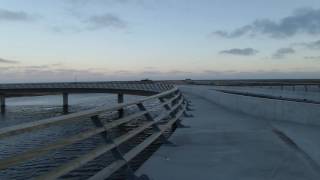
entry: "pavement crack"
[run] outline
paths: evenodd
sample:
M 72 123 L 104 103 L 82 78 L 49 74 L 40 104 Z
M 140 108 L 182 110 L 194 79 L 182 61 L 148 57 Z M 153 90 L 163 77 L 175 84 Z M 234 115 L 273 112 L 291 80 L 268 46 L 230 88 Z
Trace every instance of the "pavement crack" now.
M 305 159 L 313 169 L 315 173 L 319 175 L 320 178 L 320 165 L 314 160 L 302 149 L 295 143 L 293 139 L 292 139 L 283 132 L 275 128 L 271 131 L 277 135 L 277 137 L 290 147 L 296 154 Z

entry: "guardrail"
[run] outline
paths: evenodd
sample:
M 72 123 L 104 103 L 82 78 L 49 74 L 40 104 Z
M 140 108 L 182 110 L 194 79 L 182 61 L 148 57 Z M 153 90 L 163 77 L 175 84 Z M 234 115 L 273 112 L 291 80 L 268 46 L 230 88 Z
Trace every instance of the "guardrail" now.
M 160 82 L 156 82 L 150 81 L 151 82 L 137 81 L 112 81 L 108 82 L 82 82 L 48 83 L 30 83 L 8 84 L 0 84 L 0 95 L 13 96 L 36 93 L 57 93 L 61 92 L 70 93 L 88 93 L 92 92 L 99 93 L 119 93 L 121 92 L 125 94 L 146 95 L 152 95 L 156 93 L 161 92 L 173 88 L 173 86 L 169 84 Z
M 181 116 L 185 113 L 188 103 L 177 88 L 172 89 L 134 102 L 120 104 L 110 108 L 102 107 L 75 113 L 33 122 L 22 124 L 0 129 L 0 140 L 40 130 L 54 126 L 61 125 L 68 122 L 80 123 L 85 120 L 91 120 L 95 128 L 71 136 L 71 137 L 60 139 L 42 146 L 30 149 L 18 154 L 0 160 L 0 170 L 6 169 L 45 155 L 50 152 L 54 151 L 98 135 L 102 137 L 105 143 L 76 158 L 69 161 L 60 166 L 50 170 L 35 179 L 55 179 L 63 176 L 85 165 L 91 161 L 107 152 L 111 152 L 115 160 L 110 164 L 95 174 L 89 179 L 105 179 L 123 167 L 130 169 L 128 162 L 134 158 L 153 142 L 160 138 L 165 139 L 164 132 L 175 125 L 179 124 Z M 127 152 L 123 154 L 119 151 L 118 147 L 149 128 L 152 128 L 152 134 L 144 139 L 140 144 L 138 144 Z M 117 137 L 113 137 L 109 136 L 109 130 L 134 121 L 139 121 L 140 123 L 136 128 L 124 134 Z M 119 117 L 111 121 L 103 122 L 106 113 L 116 112 L 122 109 L 130 107 L 135 107 L 139 110 L 133 113 Z M 150 109 L 146 109 L 145 101 L 156 100 L 160 102 Z M 151 112 L 160 108 L 162 111 L 160 114 L 154 115 Z
M 248 80 L 250 79 L 244 80 L 246 79 L 239 80 L 241 79 L 235 80 L 197 80 L 185 79 L 187 80 L 175 81 L 171 81 L 171 83 L 185 84 L 204 85 L 226 86 L 306 86 L 312 86 L 310 85 L 319 86 L 320 84 L 320 80 L 318 79 L 259 79 L 261 80 L 257 79 Z
M 298 102 L 303 103 L 316 104 L 320 104 L 320 101 L 313 100 L 304 98 L 294 97 L 285 97 L 281 95 L 280 96 L 269 94 L 265 94 L 262 92 L 250 92 L 235 90 L 217 89 L 211 89 L 213 90 L 221 92 L 228 94 L 231 94 L 245 96 L 261 98 L 268 99 L 280 100 L 285 101 Z

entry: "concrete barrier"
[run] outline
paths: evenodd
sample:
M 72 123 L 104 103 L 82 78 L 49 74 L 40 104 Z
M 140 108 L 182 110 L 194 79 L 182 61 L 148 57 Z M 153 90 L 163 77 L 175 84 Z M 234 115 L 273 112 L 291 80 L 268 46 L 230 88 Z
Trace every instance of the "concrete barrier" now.
M 260 94 L 273 96 L 278 97 L 291 98 L 304 99 L 312 101 L 319 101 L 320 103 L 320 94 L 319 92 L 303 91 L 296 91 L 275 89 L 271 89 L 256 87 L 245 87 L 227 86 L 213 86 L 216 88 L 214 89 L 230 90 L 242 92 L 255 93 Z
M 288 101 L 272 99 L 268 99 L 262 98 L 245 96 L 225 93 L 214 90 L 212 86 L 180 86 L 180 88 L 183 92 L 192 94 L 206 99 L 209 101 L 227 108 L 250 115 L 262 119 L 282 121 L 287 121 L 306 124 L 313 125 L 320 125 L 320 104 L 314 104 Z

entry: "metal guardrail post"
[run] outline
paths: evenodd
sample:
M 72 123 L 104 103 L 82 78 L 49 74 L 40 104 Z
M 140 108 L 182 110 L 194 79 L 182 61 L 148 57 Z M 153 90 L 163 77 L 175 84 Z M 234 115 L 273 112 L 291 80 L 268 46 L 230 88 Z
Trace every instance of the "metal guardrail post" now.
M 162 143 L 167 144 L 173 144 L 172 142 L 168 141 L 168 139 L 163 135 L 165 134 L 161 134 L 159 138 L 161 139 Z M 149 111 L 148 113 L 147 113 L 144 115 L 145 117 L 148 121 L 154 121 L 153 117 L 151 115 Z M 157 132 L 161 132 L 161 130 L 158 125 L 157 123 L 156 123 L 152 125 L 153 129 Z M 146 110 L 145 106 L 141 103 L 137 104 L 137 105 L 140 111 L 146 111 Z
M 0 95 L 0 109 L 1 113 L 5 113 L 5 96 L 4 95 Z
M 149 113 L 151 112 L 148 112 L 144 115 L 145 117 L 148 121 L 154 121 L 154 120 L 151 114 Z M 147 110 L 143 104 L 144 103 L 138 103 L 137 105 L 140 111 L 147 111 Z M 155 129 L 160 131 L 159 127 L 155 125 L 153 125 Z
M 180 96 L 182 95 L 179 95 L 177 99 L 172 101 L 170 104 L 167 104 L 164 106 L 167 111 L 170 111 L 170 115 L 173 119 L 175 117 L 175 113 L 176 112 L 172 111 L 172 107 L 176 102 L 176 101 L 180 99 L 181 98 Z M 161 97 L 159 98 L 160 102 L 164 103 L 165 101 L 163 97 Z M 172 95 L 168 97 L 173 98 L 176 93 L 172 94 L 174 95 Z
M 122 93 L 118 93 L 117 98 L 117 102 L 119 103 L 123 103 L 124 101 L 124 94 Z M 118 117 L 121 118 L 124 116 L 124 109 L 122 108 L 118 110 Z
M 170 104 L 165 104 L 164 106 L 166 110 L 170 111 L 171 110 L 171 106 L 170 108 L 171 104 L 169 105 Z M 165 101 L 163 97 L 160 97 L 159 99 L 161 103 L 165 103 Z M 171 114 L 170 113 L 170 115 L 171 115 Z
M 117 159 L 115 160 L 122 160 L 126 162 L 124 166 L 125 166 L 127 173 L 126 172 L 127 178 L 128 180 L 132 180 L 136 179 L 134 172 L 130 166 L 129 162 L 127 161 L 126 160 L 123 155 L 118 148 L 117 144 L 111 151 L 112 155 Z M 101 136 L 104 140 L 106 144 L 115 144 L 114 142 L 108 134 L 108 133 L 107 129 L 106 131 L 100 133 Z M 94 116 L 90 118 L 94 124 L 97 128 L 101 128 L 105 126 L 104 125 L 102 121 L 100 120 L 99 116 Z
M 188 100 L 182 95 L 184 99 L 184 102 L 186 105 L 186 111 L 185 110 L 183 114 L 183 115 L 188 118 L 195 117 L 191 114 L 189 114 L 186 112 L 187 111 L 192 111 L 194 110 L 189 107 L 192 106 L 191 101 Z
M 69 107 L 68 93 L 63 93 L 63 109 L 64 113 L 68 113 Z
M 180 119 L 179 118 L 175 124 L 177 128 L 190 128 L 190 126 L 185 126 L 187 125 L 182 124 L 182 120 Z M 187 107 L 187 109 L 189 105 L 188 102 L 182 94 L 180 94 L 180 98 L 184 99 L 183 100 L 183 105 L 184 103 Z M 183 114 L 185 117 L 193 117 L 193 115 L 191 115 L 184 111 Z

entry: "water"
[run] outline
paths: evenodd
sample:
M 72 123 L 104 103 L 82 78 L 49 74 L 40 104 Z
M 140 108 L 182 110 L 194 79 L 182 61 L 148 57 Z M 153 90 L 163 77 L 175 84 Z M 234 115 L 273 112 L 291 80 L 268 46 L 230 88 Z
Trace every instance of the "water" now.
M 104 143 L 103 139 L 98 135 L 84 141 L 68 146 L 62 149 L 56 150 L 38 158 L 33 159 L 24 163 L 14 166 L 4 170 L 0 170 L 0 179 L 29 179 L 47 172 L 75 158 L 88 152 L 98 146 Z M 0 128 L 33 121 L 37 121 L 51 117 L 58 116 L 63 114 L 62 101 L 62 97 L 57 95 L 52 95 L 48 96 L 9 98 L 7 98 L 7 104 L 6 113 L 0 117 Z M 43 146 L 48 143 L 56 141 L 57 139 L 66 138 L 90 129 L 95 128 L 89 118 L 88 120 L 79 121 L 79 123 L 72 122 L 61 125 L 54 126 L 49 128 L 30 133 L 26 133 L 16 136 L 0 140 L 0 160 L 19 153 L 27 151 L 34 148 Z M 103 94 L 75 94 L 69 96 L 70 112 L 77 112 L 83 110 L 90 109 L 99 106 L 114 106 L 117 102 L 117 95 Z M 74 171 L 63 177 L 69 179 L 85 179 L 101 169 L 107 165 L 114 159 L 111 153 L 105 153 L 104 155 L 96 159 L 80 169 Z M 134 145 L 138 143 L 151 134 L 149 129 L 144 132 L 119 148 L 122 153 L 126 152 Z M 120 135 L 139 125 L 144 120 L 140 120 L 125 126 L 120 129 L 113 129 L 111 132 L 112 136 L 118 137 Z M 127 95 L 124 100 L 128 102 L 143 98 L 138 96 L 131 96 Z M 112 120 L 113 116 L 107 116 L 102 120 L 105 122 Z M 132 108 L 130 109 L 125 109 L 125 113 L 131 113 L 137 110 Z M 151 101 L 150 106 L 157 103 Z M 119 179 L 121 176 L 115 176 L 115 179 Z M 148 156 L 145 154 L 142 159 Z
M 27 122 L 35 121 L 47 118 L 56 116 L 63 115 L 62 100 L 62 95 L 50 95 L 46 96 L 24 97 L 6 98 L 6 113 L 0 116 L 0 128 L 10 126 Z M 69 94 L 69 112 L 71 113 L 93 108 L 101 106 L 112 106 L 117 104 L 117 96 L 113 94 Z M 139 96 L 125 95 L 125 102 L 128 102 L 143 98 L 144 97 Z

